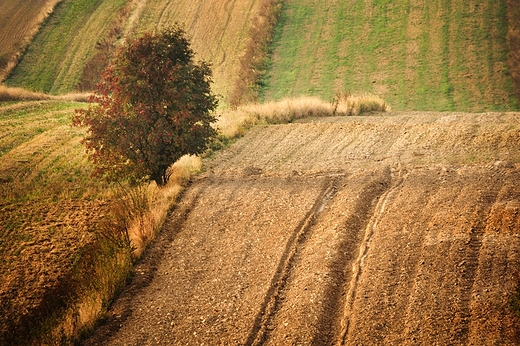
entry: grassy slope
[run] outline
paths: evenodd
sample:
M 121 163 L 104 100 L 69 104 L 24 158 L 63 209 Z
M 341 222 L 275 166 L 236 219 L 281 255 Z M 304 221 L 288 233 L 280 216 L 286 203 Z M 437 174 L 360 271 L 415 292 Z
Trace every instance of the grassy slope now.
M 90 179 L 90 165 L 86 158 L 81 140 L 85 130 L 70 127 L 70 119 L 73 109 L 82 106 L 76 102 L 33 101 L 20 103 L 0 103 L 0 311 L 0 344 L 14 342 L 8 338 L 17 333 L 23 334 L 18 327 L 31 328 L 32 337 L 43 337 L 39 333 L 49 333 L 42 323 L 61 303 L 60 293 L 51 294 L 63 283 L 80 256 L 81 248 L 92 242 L 93 236 L 91 232 L 96 222 L 106 210 L 106 204 L 103 200 L 105 184 Z M 69 293 L 77 293 L 69 286 Z
M 45 25 L 34 38 L 20 63 L 14 70 L 6 82 L 7 85 L 24 87 L 33 90 L 56 94 L 71 92 L 80 81 L 83 70 L 90 58 L 94 54 L 97 43 L 102 41 L 127 0 L 63 0 L 57 7 Z
M 10 86 L 26 87 L 32 90 L 58 94 L 73 91 L 80 81 L 85 67 L 95 52 L 96 44 L 103 41 L 122 7 L 134 3 L 128 0 L 109 1 L 105 0 L 64 0 L 33 41 L 22 60 L 6 82 Z M 131 6 L 133 12 L 126 24 L 125 32 L 130 32 L 134 29 L 138 32 L 152 31 L 159 27 L 163 27 L 178 22 L 186 28 L 197 56 L 213 64 L 215 87 L 216 92 L 226 97 L 231 93 L 238 68 L 240 58 L 246 46 L 252 18 L 258 10 L 259 0 L 235 1 L 223 1 L 183 0 L 181 1 L 151 1 Z
M 14 0 L 3 0 L 0 9 L 0 80 L 3 80 L 8 69 L 13 67 L 18 53 L 23 50 L 30 39 L 35 33 L 39 24 L 60 0 L 28 0 L 24 1 Z
M 304 94 L 318 95 L 329 100 L 335 93 L 347 90 L 372 92 L 382 97 L 395 109 L 436 110 L 461 110 L 474 111 L 519 109 L 507 65 L 506 20 L 506 1 L 478 1 L 447 0 L 425 1 L 414 0 L 399 2 L 380 0 L 369 2 L 358 0 L 331 1 L 324 3 L 313 0 L 288 0 L 285 5 L 273 50 L 272 65 L 264 94 L 265 99 L 278 99 L 282 97 Z

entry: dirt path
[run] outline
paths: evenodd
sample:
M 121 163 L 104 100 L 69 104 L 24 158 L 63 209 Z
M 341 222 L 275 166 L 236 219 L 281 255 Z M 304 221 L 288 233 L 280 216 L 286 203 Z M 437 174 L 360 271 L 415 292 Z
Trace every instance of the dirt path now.
M 138 267 L 134 282 L 115 304 L 107 321 L 85 345 L 376 345 L 479 345 L 520 343 L 519 320 L 508 310 L 508 302 L 517 285 L 520 271 L 520 114 L 474 114 L 400 113 L 387 116 L 311 119 L 301 123 L 256 128 L 208 164 L 206 173 L 196 179 L 188 189 L 146 259 Z

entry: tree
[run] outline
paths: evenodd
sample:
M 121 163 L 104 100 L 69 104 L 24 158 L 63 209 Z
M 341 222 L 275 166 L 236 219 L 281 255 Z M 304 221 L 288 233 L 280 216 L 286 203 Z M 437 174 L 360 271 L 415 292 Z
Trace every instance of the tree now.
M 153 180 L 159 185 L 164 185 L 168 179 L 168 168 L 181 157 L 187 154 L 196 155 L 203 153 L 212 139 L 217 135 L 217 130 L 210 125 L 216 121 L 214 113 L 218 103 L 217 97 L 211 92 L 212 75 L 210 67 L 205 61 L 195 63 L 193 52 L 183 30 L 178 27 L 163 29 L 159 34 L 147 34 L 126 43 L 118 49 L 111 63 L 104 72 L 88 108 L 76 110 L 73 119 L 73 126 L 87 126 L 87 135 L 84 141 L 89 156 L 95 167 L 94 175 L 104 176 L 110 180 L 128 180 L 135 182 L 146 179 Z

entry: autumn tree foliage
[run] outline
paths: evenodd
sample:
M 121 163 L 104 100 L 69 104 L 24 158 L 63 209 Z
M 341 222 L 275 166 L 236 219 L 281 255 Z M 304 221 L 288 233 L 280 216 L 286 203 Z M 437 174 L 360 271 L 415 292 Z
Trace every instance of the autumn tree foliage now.
M 89 155 L 95 166 L 94 175 L 106 177 L 111 180 L 127 180 L 135 182 L 145 179 L 153 180 L 159 185 L 164 185 L 168 179 L 168 168 L 181 157 L 187 154 L 194 155 L 203 153 L 212 139 L 217 135 L 217 131 L 210 125 L 217 120 L 214 114 L 218 101 L 210 88 L 212 72 L 209 65 L 203 61 L 195 63 L 193 52 L 183 30 L 178 27 L 172 27 L 155 34 L 147 34 L 126 43 L 118 49 L 112 62 L 104 72 L 88 108 L 77 110 L 73 118 L 73 126 L 87 126 L 87 135 L 84 141 Z

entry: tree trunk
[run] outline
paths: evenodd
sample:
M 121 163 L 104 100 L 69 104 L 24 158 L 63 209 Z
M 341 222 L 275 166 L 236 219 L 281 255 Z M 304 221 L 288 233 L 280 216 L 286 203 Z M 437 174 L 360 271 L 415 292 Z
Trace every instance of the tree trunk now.
M 158 169 L 151 174 L 150 178 L 155 181 L 158 186 L 163 186 L 167 183 L 166 174 L 166 170 L 168 169 L 159 168 L 161 169 Z

